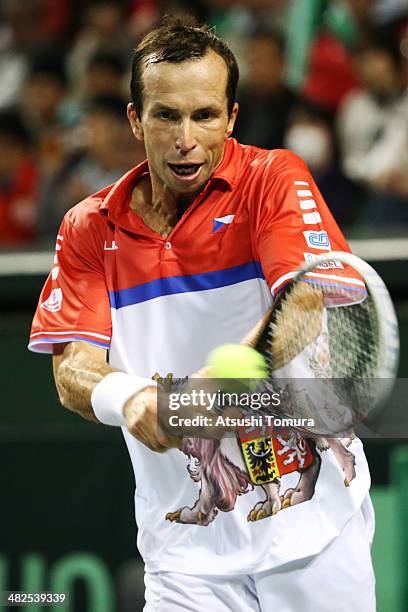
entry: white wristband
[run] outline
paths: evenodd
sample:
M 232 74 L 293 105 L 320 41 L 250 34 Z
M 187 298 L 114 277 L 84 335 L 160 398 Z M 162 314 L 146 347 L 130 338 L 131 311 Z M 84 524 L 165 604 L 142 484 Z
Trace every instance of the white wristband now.
M 97 384 L 92 393 L 91 398 L 92 405 L 95 415 L 100 422 L 108 425 L 117 426 L 126 426 L 126 420 L 123 412 L 123 408 L 128 399 L 139 391 L 148 386 L 155 386 L 158 384 L 151 379 L 136 376 L 120 372 L 112 372 L 106 376 Z

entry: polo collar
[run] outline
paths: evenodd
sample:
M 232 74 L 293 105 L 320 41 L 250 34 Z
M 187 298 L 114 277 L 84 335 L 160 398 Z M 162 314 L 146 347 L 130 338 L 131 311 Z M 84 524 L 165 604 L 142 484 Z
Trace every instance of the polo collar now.
M 217 179 L 225 181 L 231 190 L 237 180 L 239 163 L 240 159 L 238 142 L 233 138 L 229 138 L 226 142 L 223 159 L 210 178 L 210 181 Z
M 131 198 L 134 185 L 138 180 L 149 173 L 148 161 L 145 160 L 122 176 L 113 186 L 100 205 L 100 210 L 108 213 L 110 220 L 116 222 L 125 215 L 129 210 L 129 203 Z M 240 158 L 238 141 L 230 137 L 226 142 L 223 159 L 210 178 L 209 183 L 216 181 L 222 181 L 226 183 L 229 189 L 232 189 L 237 179 Z

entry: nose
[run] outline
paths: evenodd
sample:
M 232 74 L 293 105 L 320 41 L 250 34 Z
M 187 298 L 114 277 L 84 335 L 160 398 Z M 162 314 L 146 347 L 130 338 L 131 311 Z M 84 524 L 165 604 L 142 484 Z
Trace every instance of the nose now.
M 197 143 L 194 131 L 194 127 L 191 121 L 186 119 L 180 123 L 176 140 L 176 148 L 180 153 L 185 154 L 193 150 L 197 145 Z

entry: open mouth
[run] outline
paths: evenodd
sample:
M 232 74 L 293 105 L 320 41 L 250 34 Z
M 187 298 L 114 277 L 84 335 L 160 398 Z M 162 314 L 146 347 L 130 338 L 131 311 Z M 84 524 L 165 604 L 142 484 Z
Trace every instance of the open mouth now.
M 202 165 L 203 164 L 173 164 L 169 163 L 169 166 L 174 173 L 180 177 L 185 176 L 192 176 L 198 173 Z

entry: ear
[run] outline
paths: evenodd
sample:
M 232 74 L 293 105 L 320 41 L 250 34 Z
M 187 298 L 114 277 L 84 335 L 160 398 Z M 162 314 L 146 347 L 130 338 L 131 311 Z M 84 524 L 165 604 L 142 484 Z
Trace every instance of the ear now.
M 235 102 L 230 116 L 228 122 L 226 133 L 226 138 L 230 137 L 233 131 L 235 123 L 239 109 L 239 106 L 237 102 Z
M 133 134 L 138 140 L 143 141 L 144 137 L 143 129 L 139 118 L 134 108 L 133 102 L 127 105 L 127 116 L 131 126 Z

